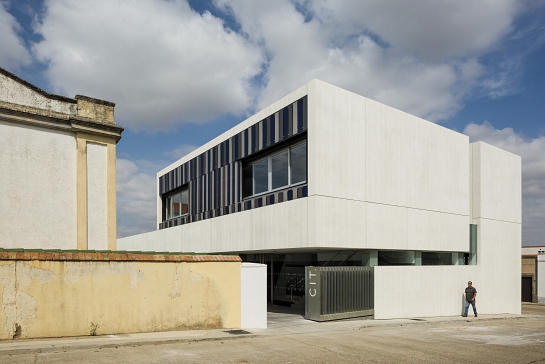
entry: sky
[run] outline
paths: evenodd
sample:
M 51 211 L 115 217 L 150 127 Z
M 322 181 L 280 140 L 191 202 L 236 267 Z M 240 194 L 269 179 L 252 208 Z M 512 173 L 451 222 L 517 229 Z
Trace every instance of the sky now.
M 72 97 L 79 94 L 115 102 L 116 123 L 126 128 L 117 147 L 117 188 L 118 236 L 123 237 L 156 229 L 156 172 L 307 82 L 316 78 L 468 135 L 471 142 L 483 141 L 522 156 L 522 245 L 545 245 L 545 2 L 536 0 L 486 0 L 466 2 L 455 0 L 390 1 L 386 0 L 275 0 L 0 0 L 0 66 L 49 92 Z

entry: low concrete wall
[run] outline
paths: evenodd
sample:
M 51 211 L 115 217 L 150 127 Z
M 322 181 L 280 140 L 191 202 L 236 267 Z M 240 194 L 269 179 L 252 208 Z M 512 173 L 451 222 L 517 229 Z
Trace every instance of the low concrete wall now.
M 267 268 L 266 264 L 248 263 L 242 263 L 241 268 L 241 327 L 249 329 L 256 328 L 267 328 Z
M 461 315 L 465 302 L 465 289 L 470 279 L 478 292 L 476 302 L 477 309 L 480 314 L 520 314 L 520 291 L 510 290 L 509 282 L 504 282 L 501 276 L 492 277 L 478 265 L 458 266 L 383 266 L 375 267 L 375 319 L 382 319 L 421 317 L 452 316 Z M 472 314 L 471 307 L 468 312 Z
M 160 254 L 84 253 L 54 253 L 4 252 L 0 253 L 0 291 L 2 295 L 2 304 L 0 310 L 0 339 L 76 336 L 208 328 L 239 328 L 241 323 L 241 264 L 239 256 L 212 256 Z

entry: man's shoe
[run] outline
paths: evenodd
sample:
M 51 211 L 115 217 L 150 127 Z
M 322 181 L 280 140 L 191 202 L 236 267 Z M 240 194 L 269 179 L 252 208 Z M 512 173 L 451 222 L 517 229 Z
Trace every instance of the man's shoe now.
M 479 315 L 475 314 L 475 318 L 476 317 Z
M 462 315 L 462 317 L 467 317 L 467 315 Z

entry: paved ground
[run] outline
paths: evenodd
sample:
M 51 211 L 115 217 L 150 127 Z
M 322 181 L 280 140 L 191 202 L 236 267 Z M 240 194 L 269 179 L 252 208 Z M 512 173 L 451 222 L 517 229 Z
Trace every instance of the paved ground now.
M 109 336 L 105 337 L 46 340 L 19 340 L 0 343 L 0 363 L 216 363 L 359 363 L 363 362 L 382 363 L 398 362 L 415 363 L 453 363 L 457 362 L 500 363 L 545 363 L 545 305 L 523 304 L 523 316 L 503 315 L 483 315 L 478 318 L 429 318 L 417 320 L 352 320 L 323 323 L 315 323 L 302 319 L 300 315 L 272 312 L 269 316 L 269 330 L 252 330 L 251 334 L 236 335 L 220 330 Z

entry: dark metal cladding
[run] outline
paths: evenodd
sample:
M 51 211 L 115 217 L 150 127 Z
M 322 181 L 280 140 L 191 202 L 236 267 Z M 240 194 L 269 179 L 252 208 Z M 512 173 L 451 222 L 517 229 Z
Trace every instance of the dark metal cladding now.
M 308 123 L 307 102 L 306 96 L 281 109 L 212 148 L 159 177 L 159 194 L 163 196 L 182 188 L 187 187 L 189 192 L 189 215 L 163 222 L 158 225 L 160 229 L 193 222 L 259 207 L 283 202 L 294 199 L 307 197 L 308 189 L 306 185 L 284 191 L 275 192 L 242 201 L 241 181 L 242 165 L 242 159 L 273 146 L 278 143 L 306 131 Z

